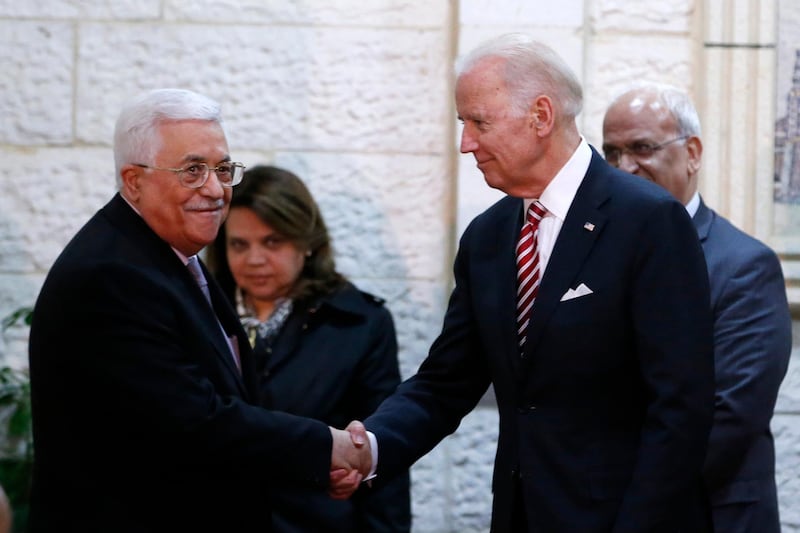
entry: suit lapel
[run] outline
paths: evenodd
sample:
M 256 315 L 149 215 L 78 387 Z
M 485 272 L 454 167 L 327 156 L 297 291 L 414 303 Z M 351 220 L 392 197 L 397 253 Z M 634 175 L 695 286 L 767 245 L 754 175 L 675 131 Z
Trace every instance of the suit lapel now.
M 511 360 L 516 364 L 519 360 L 519 351 L 517 329 L 517 280 L 516 251 L 517 242 L 522 225 L 524 204 L 520 198 L 515 209 L 509 211 L 509 217 L 503 221 L 503 226 L 496 241 L 497 245 L 501 251 L 496 255 L 502 258 L 496 273 L 497 279 L 504 281 L 498 284 L 499 289 L 496 293 L 499 323 L 508 325 L 508 329 L 500 333 L 503 340 L 505 353 L 513 354 Z
M 698 233 L 699 240 L 704 243 L 708 237 L 713 219 L 713 213 L 704 203 L 700 198 L 700 203 L 696 212 L 692 219 Z
M 208 304 L 198 286 L 196 291 L 203 301 L 199 303 L 195 297 L 195 305 L 201 306 L 205 313 L 204 318 L 207 323 L 213 323 L 213 327 L 205 327 L 205 332 L 227 370 L 233 375 L 246 398 L 248 389 L 252 391 L 252 383 L 245 384 L 243 379 L 248 379 L 252 373 L 250 369 L 252 356 L 249 343 L 238 319 L 221 289 L 212 276 L 201 261 L 201 265 L 208 284 L 213 304 L 213 309 Z M 241 371 L 236 365 L 229 346 L 220 329 L 220 323 L 225 331 L 225 335 L 233 335 L 237 344 L 241 367 Z M 192 283 L 196 284 L 192 278 Z
M 600 206 L 608 199 L 609 193 L 602 180 L 602 166 L 606 163 L 596 160 L 600 157 L 595 152 L 586 175 L 577 191 L 558 236 L 543 276 L 532 312 L 525 349 L 525 361 L 529 363 L 544 330 L 565 292 L 577 282 L 576 277 L 607 222 L 607 218 L 600 210 Z
M 243 395 L 247 397 L 248 393 L 231 355 L 230 350 L 218 324 L 217 317 L 227 331 L 235 331 L 239 340 L 240 354 L 245 354 L 249 357 L 249 347 L 242 349 L 242 338 L 247 345 L 244 332 L 239 333 L 227 314 L 238 320 L 232 310 L 226 313 L 222 304 L 226 298 L 203 264 L 203 270 L 206 277 L 215 307 L 220 314 L 216 315 L 189 271 L 169 245 L 158 236 L 121 196 L 118 192 L 104 208 L 105 213 L 113 224 L 141 248 L 143 254 L 152 260 L 158 269 L 171 279 L 172 283 L 181 286 L 186 298 L 186 312 L 198 321 L 198 333 L 204 336 L 217 353 L 226 369 L 231 373 Z
M 494 376 L 496 388 L 508 387 L 510 391 L 514 386 L 513 375 L 519 359 L 516 329 L 516 267 L 515 250 L 517 238 L 522 224 L 523 199 L 506 196 L 485 212 L 477 217 L 461 238 L 455 268 L 456 272 L 467 271 L 467 278 L 457 280 L 458 285 L 468 289 L 455 290 L 453 294 L 468 299 L 476 315 L 481 337 L 486 346 L 491 346 L 494 362 L 500 369 Z M 466 263 L 468 268 L 461 267 Z

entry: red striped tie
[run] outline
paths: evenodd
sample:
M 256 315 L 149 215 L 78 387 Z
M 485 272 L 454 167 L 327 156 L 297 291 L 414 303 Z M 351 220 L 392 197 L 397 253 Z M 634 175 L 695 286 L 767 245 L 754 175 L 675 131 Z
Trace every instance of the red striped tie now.
M 518 283 L 517 296 L 517 319 L 519 348 L 521 352 L 524 345 L 532 308 L 537 293 L 540 280 L 538 241 L 538 233 L 539 223 L 546 213 L 544 206 L 536 200 L 530 206 L 527 212 L 526 221 L 522 227 L 516 249 L 517 265 L 517 279 Z

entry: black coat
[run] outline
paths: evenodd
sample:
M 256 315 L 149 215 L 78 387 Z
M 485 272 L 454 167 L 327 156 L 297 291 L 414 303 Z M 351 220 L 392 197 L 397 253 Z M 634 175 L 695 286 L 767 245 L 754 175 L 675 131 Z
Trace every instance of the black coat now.
M 320 420 L 334 427 L 343 428 L 352 420 L 364 420 L 400 383 L 395 330 L 391 314 L 380 299 L 357 289 L 349 283 L 342 289 L 309 305 L 301 305 L 294 309 L 280 333 L 270 347 L 256 343 L 256 354 L 260 369 L 263 402 L 266 407 Z M 275 494 L 273 509 L 275 533 L 306 532 L 311 533 L 408 532 L 410 528 L 409 474 L 405 470 L 392 479 L 376 480 L 372 487 L 364 485 L 347 501 L 333 500 L 319 492 L 301 488 L 283 490 Z
M 263 409 L 259 404 L 254 358 L 238 318 L 215 282 L 209 283 L 216 314 L 228 334 L 237 337 L 243 372 L 238 373 L 216 318 L 191 274 L 168 244 L 160 239 L 118 194 L 74 236 L 50 270 L 35 307 L 30 335 L 30 370 L 35 450 L 29 531 L 134 532 L 269 532 L 270 492 L 290 480 L 323 491 L 328 484 L 331 454 L 331 436 L 328 427 L 320 422 Z

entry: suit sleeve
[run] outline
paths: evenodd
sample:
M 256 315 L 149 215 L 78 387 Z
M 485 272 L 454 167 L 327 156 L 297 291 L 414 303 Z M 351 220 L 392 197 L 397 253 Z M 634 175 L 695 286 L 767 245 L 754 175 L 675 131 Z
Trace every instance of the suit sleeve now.
M 68 283 L 70 287 L 80 286 L 80 311 L 64 318 L 67 332 L 92 332 L 75 334 L 73 350 L 79 355 L 76 365 L 100 402 L 92 403 L 109 439 L 123 439 L 138 450 L 131 463 L 169 461 L 174 467 L 222 469 L 245 474 L 259 469 L 264 474 L 318 486 L 327 486 L 332 437 L 324 423 L 264 409 L 245 401 L 229 373 L 223 372 L 216 353 L 204 336 L 204 323 L 188 300 L 190 296 L 174 279 L 167 276 L 153 278 L 153 273 L 117 265 L 94 267 L 82 282 Z
M 668 524 L 689 520 L 684 514 L 702 512 L 689 503 L 700 498 L 702 469 L 713 413 L 714 378 L 711 315 L 707 268 L 695 229 L 683 206 L 678 203 L 661 201 L 639 221 L 641 227 L 632 277 L 630 313 L 634 330 L 635 348 L 646 401 L 645 416 L 632 478 L 623 498 L 614 532 L 656 531 Z
M 726 483 L 730 465 L 741 465 L 754 440 L 768 430 L 781 382 L 786 372 L 791 353 L 791 321 L 780 264 L 776 256 L 769 249 L 761 248 L 756 256 L 750 255 L 721 266 L 719 274 L 725 278 L 714 312 L 714 334 L 717 388 L 715 402 L 715 412 L 705 470 L 706 480 L 712 489 Z M 736 269 L 728 274 L 728 268 Z

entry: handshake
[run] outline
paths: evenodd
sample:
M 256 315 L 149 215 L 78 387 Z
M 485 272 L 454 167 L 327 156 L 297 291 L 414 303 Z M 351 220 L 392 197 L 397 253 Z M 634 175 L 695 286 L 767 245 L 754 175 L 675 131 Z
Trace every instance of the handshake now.
M 365 428 L 361 422 L 353 421 L 343 430 L 330 427 L 333 440 L 331 458 L 330 484 L 328 493 L 334 499 L 341 500 L 349 498 L 359 486 L 362 480 L 370 474 L 372 467 L 372 455 L 370 443 Z

